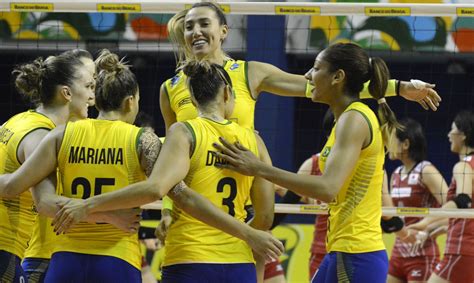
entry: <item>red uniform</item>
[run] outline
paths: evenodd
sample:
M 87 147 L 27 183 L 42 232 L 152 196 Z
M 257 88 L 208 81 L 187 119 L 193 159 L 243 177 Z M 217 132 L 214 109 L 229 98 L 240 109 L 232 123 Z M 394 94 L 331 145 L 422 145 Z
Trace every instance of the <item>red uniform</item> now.
M 315 272 L 318 268 L 326 254 L 326 245 L 327 223 L 328 215 L 317 215 L 315 222 L 315 227 L 313 240 L 311 248 L 311 255 L 309 264 L 310 278 L 312 278 Z M 317 154 L 312 156 L 312 164 L 311 175 L 321 175 L 322 173 L 320 170 L 318 162 L 319 154 Z
M 474 282 L 474 219 L 454 218 L 449 219 L 448 233 L 443 260 L 435 267 L 435 273 L 442 278 L 451 282 Z M 453 200 L 456 196 L 456 180 L 453 178 L 448 191 L 448 200 Z M 471 154 L 462 160 L 466 162 L 474 169 L 474 157 Z M 471 204 L 471 208 L 474 208 L 474 205 Z M 474 193 L 470 197 L 474 198 Z M 473 178 L 473 187 L 474 185 L 474 176 Z
M 264 276 L 264 280 L 266 280 L 280 275 L 284 275 L 284 270 L 279 260 L 277 259 L 278 260 L 273 260 L 265 264 Z
M 397 236 L 391 255 L 389 266 L 389 274 L 402 280 L 413 281 L 424 281 L 428 279 L 435 266 L 439 260 L 439 251 L 436 240 L 429 238 L 425 241 L 424 245 L 416 250 L 412 250 L 412 245 L 402 242 Z M 398 167 L 394 172 L 392 178 L 392 184 L 391 197 L 396 207 L 439 207 L 439 203 L 429 190 L 423 183 L 422 171 L 425 166 L 432 165 L 427 161 L 421 161 L 408 174 L 402 175 L 401 173 L 403 166 Z M 405 225 L 409 225 L 419 222 L 422 218 L 414 217 L 404 217 Z

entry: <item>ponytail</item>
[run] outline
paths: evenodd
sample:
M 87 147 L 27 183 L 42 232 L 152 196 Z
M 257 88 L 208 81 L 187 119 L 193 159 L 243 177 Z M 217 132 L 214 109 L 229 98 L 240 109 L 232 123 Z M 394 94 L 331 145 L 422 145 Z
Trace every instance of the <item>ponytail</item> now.
M 370 82 L 368 88 L 370 94 L 377 100 L 378 106 L 378 116 L 380 123 L 385 145 L 388 147 L 392 139 L 396 129 L 402 129 L 403 127 L 397 120 L 395 113 L 391 109 L 385 99 L 385 93 L 387 89 L 390 74 L 387 66 L 381 58 L 377 57 L 369 58 L 369 70 L 368 75 Z

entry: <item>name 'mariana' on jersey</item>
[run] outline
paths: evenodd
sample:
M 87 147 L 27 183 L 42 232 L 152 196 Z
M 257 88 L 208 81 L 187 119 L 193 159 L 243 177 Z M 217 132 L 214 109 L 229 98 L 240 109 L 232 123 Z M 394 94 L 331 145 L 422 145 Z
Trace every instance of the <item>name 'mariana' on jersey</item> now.
M 123 165 L 123 148 L 97 148 L 77 147 L 71 146 L 69 153 L 68 163 L 73 163 L 96 164 L 118 164 Z
M 225 160 L 225 159 L 217 157 L 215 151 L 212 151 L 208 150 L 206 160 L 206 166 L 215 166 L 216 164 L 219 165 L 224 165 L 229 163 Z

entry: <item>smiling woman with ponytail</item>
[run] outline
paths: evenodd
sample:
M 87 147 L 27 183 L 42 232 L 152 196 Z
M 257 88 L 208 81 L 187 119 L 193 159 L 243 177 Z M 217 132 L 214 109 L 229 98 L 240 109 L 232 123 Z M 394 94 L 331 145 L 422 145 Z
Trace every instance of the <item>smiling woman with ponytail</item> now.
M 311 97 L 312 101 L 327 104 L 335 116 L 335 123 L 327 142 L 320 155 L 319 164 L 322 176 L 299 175 L 276 168 L 261 162 L 242 145 L 222 140 L 223 145 L 214 145 L 222 152 L 216 155 L 227 160 L 220 167 L 235 170 L 243 174 L 261 177 L 301 195 L 321 200 L 329 204 L 329 215 L 327 241 L 327 253 L 312 282 L 385 282 L 388 269 L 388 259 L 382 239 L 382 232 L 380 228 L 383 173 L 385 146 L 384 140 L 388 141 L 388 134 L 395 129 L 400 127 L 393 113 L 384 98 L 389 76 L 388 68 L 381 58 L 370 58 L 362 48 L 352 43 L 333 45 L 319 53 L 312 68 L 304 76 L 310 81 Z M 358 100 L 365 83 L 370 80 L 369 93 L 378 101 L 378 118 L 368 106 Z

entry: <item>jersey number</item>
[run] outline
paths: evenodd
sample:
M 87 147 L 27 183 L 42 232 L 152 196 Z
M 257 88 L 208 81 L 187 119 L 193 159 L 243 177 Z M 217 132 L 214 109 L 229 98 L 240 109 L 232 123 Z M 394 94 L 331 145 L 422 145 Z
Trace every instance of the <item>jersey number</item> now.
M 230 177 L 226 177 L 226 178 L 221 179 L 217 185 L 217 192 L 219 193 L 223 193 L 226 185 L 230 188 L 230 193 L 228 197 L 227 198 L 223 198 L 222 203 L 222 205 L 224 205 L 228 207 L 228 212 L 231 216 L 235 216 L 235 206 L 233 202 L 237 195 L 237 187 L 236 180 Z
M 71 188 L 71 191 L 73 195 L 78 195 L 78 186 L 82 186 L 83 190 L 82 199 L 86 199 L 90 197 L 91 195 L 91 185 L 89 181 L 85 178 L 83 177 L 78 177 L 73 180 Z M 115 179 L 113 178 L 95 178 L 94 194 L 92 195 L 100 195 L 102 191 L 102 187 L 105 186 L 111 186 L 115 185 Z

